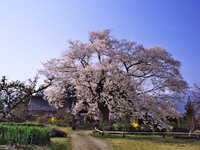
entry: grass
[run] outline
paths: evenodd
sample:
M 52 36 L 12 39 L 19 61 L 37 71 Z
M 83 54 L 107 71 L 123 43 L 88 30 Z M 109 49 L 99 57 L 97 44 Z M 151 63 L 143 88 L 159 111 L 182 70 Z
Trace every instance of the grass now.
M 46 147 L 39 147 L 36 149 L 41 150 L 71 150 L 70 138 L 68 137 L 61 138 L 57 137 L 53 137 L 55 138 L 51 138 L 51 143 Z M 68 134 L 72 132 L 73 132 L 70 127 L 59 127 L 55 125 L 49 124 L 47 125 L 45 125 L 49 128 L 56 128 L 60 130 L 64 131 Z
M 48 150 L 69 150 L 71 149 L 70 138 L 68 137 L 66 138 L 51 138 L 51 143 L 47 149 Z M 50 124 L 48 125 L 47 126 L 47 127 L 52 128 L 56 128 L 65 132 L 68 134 L 72 132 L 73 132 L 70 127 L 59 127 L 55 125 Z
M 79 137 L 80 136 L 83 136 L 83 132 L 78 132 Z
M 98 138 L 104 139 L 113 144 L 114 148 L 114 150 L 156 150 L 195 150 L 200 149 L 200 140 L 194 139 L 174 139 L 173 137 L 169 137 L 163 138 L 162 136 L 154 135 L 126 135 L 126 138 L 123 138 L 122 135 L 116 134 L 115 135 L 111 134 L 106 134 L 103 136 L 102 136 L 97 133 L 91 133 L 91 136 Z
M 51 143 L 47 149 L 48 150 L 70 150 L 71 149 L 70 144 L 70 138 L 52 138 L 51 141 Z

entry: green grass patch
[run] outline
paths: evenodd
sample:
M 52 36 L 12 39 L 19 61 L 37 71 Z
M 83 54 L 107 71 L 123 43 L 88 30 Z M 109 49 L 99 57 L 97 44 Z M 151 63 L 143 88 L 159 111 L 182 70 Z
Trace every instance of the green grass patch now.
M 91 136 L 98 138 L 104 139 L 113 144 L 115 150 L 159 150 L 195 150 L 200 149 L 200 140 L 196 139 L 175 139 L 172 137 L 165 136 L 167 137 L 165 138 L 161 137 L 163 136 L 155 135 L 126 135 L 126 137 L 124 138 L 119 134 L 104 134 L 104 136 L 102 136 L 97 133 L 91 133 Z
M 48 150 L 70 150 L 71 149 L 70 142 L 70 138 L 52 138 L 51 141 L 51 143 L 47 149 Z
M 70 139 L 69 137 L 65 138 L 61 138 L 55 137 L 56 138 L 51 138 L 51 142 L 48 148 L 46 149 L 49 150 L 70 150 L 71 148 Z M 69 133 L 73 132 L 71 128 L 72 127 L 59 127 L 55 125 L 51 124 L 48 124 L 47 127 L 50 128 L 55 128 L 63 131 L 67 133 L 68 136 L 69 134 Z

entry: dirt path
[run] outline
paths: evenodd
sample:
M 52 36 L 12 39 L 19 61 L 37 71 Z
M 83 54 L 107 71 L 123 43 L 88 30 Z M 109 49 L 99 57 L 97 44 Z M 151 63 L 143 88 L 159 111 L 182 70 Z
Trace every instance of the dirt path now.
M 109 144 L 99 139 L 97 139 L 93 137 L 92 137 L 88 134 L 92 131 L 83 131 L 79 132 L 74 132 L 70 134 L 72 146 L 72 150 L 112 150 L 112 146 Z

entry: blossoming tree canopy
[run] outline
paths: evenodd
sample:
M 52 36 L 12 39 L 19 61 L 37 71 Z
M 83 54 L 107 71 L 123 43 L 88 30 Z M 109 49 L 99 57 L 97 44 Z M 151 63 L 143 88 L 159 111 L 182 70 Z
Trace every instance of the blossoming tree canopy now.
M 157 47 L 145 48 L 133 41 L 130 41 L 126 39 L 119 40 L 111 35 L 109 30 L 105 30 L 101 31 L 95 31 L 89 32 L 89 40 L 86 44 L 80 41 L 69 41 L 69 47 L 67 51 L 63 53 L 61 57 L 50 60 L 44 63 L 44 69 L 40 70 L 40 73 L 54 78 L 52 85 L 45 90 L 45 94 L 49 101 L 59 103 L 59 101 L 67 96 L 67 90 L 74 90 L 77 100 L 76 104 L 73 108 L 73 113 L 75 114 L 83 108 L 87 107 L 88 113 L 94 118 L 99 118 L 101 122 L 106 122 L 110 119 L 114 119 L 120 114 L 121 110 L 128 110 L 132 112 L 133 116 L 142 118 L 145 112 L 146 113 L 150 114 L 155 122 L 163 125 L 166 116 L 175 115 L 172 102 L 166 95 L 161 96 L 167 92 L 174 93 L 179 93 L 187 88 L 187 84 L 183 79 L 180 73 L 180 62 L 173 59 L 171 54 L 169 54 L 163 47 Z

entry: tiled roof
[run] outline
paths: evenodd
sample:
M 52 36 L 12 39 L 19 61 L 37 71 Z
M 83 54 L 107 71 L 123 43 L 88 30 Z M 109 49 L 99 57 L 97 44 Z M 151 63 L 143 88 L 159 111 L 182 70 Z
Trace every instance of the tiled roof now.
M 30 99 L 29 105 L 30 104 L 28 111 L 29 110 L 40 110 L 51 111 L 55 111 L 56 109 L 52 106 L 49 105 L 48 101 L 43 99 L 42 96 L 37 96 L 39 95 L 35 96 L 32 96 Z

